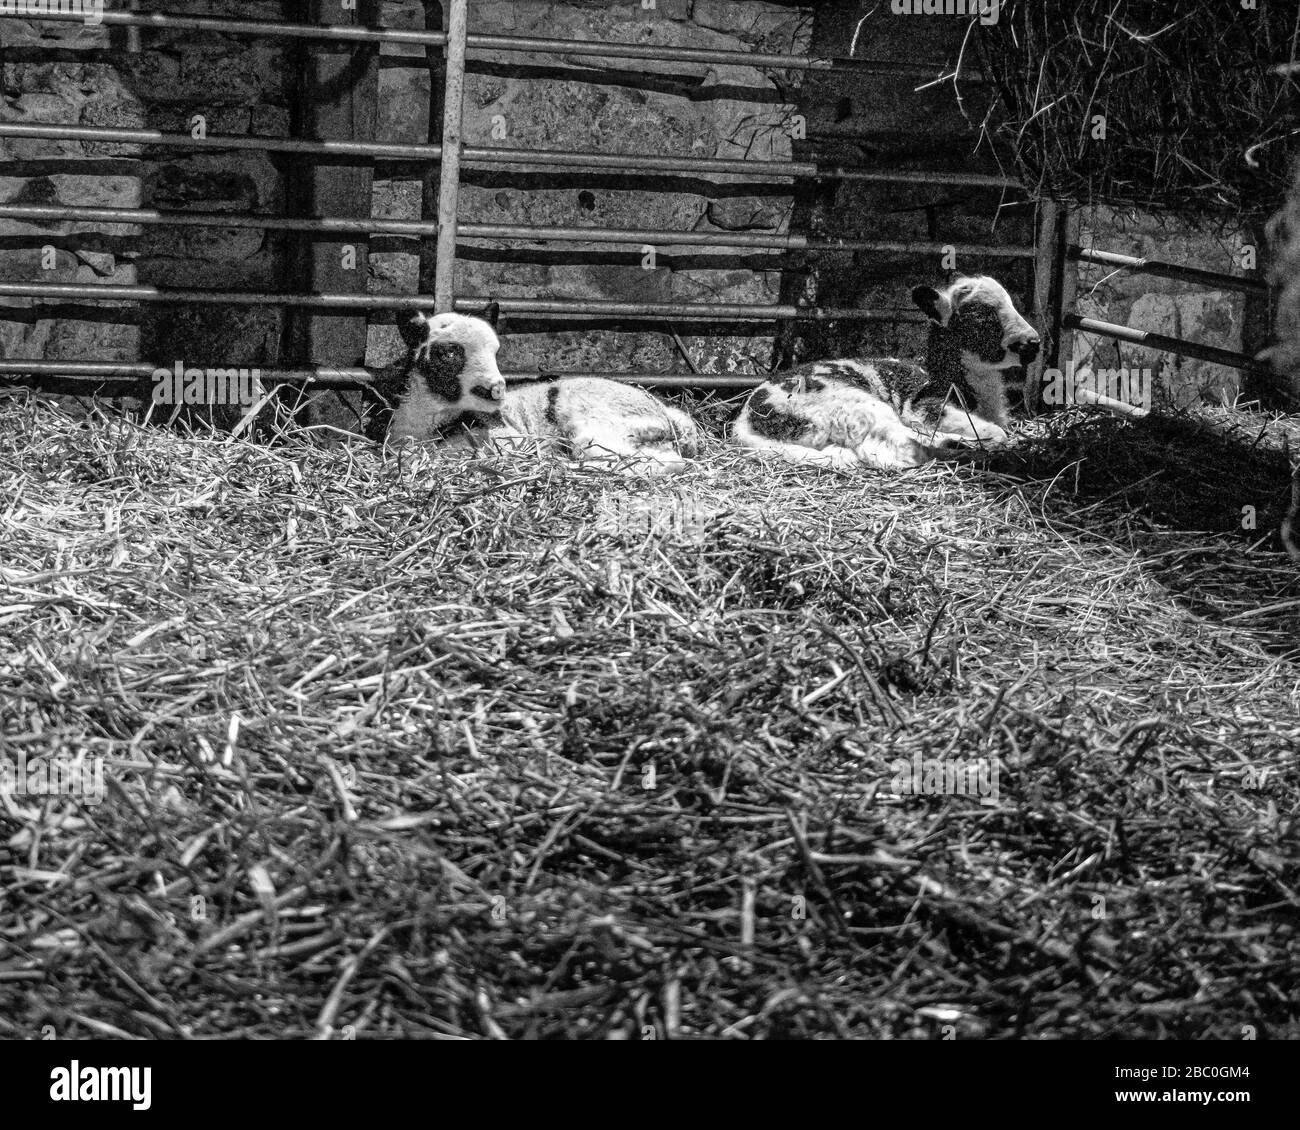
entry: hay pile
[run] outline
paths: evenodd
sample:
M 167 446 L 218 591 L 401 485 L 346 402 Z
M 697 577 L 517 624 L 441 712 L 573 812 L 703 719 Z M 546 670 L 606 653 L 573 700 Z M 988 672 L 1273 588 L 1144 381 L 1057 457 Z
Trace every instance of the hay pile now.
M 998 25 L 982 29 L 976 40 L 984 69 L 993 76 L 998 104 L 988 123 L 998 149 L 1013 152 L 1017 174 L 1041 196 L 1174 211 L 1184 219 L 1208 223 L 1263 220 L 1277 209 L 1288 185 L 1290 156 L 1297 152 L 1297 71 L 1285 69 L 1300 57 L 1300 32 L 1294 3 L 1262 0 L 1254 11 L 1222 0 L 1007 0 Z M 1096 116 L 1105 116 L 1105 137 L 1094 136 Z
M 535 460 L 386 458 L 369 446 L 325 448 L 289 432 L 271 447 L 72 416 L 16 393 L 0 398 L 0 733 L 6 757 L 78 753 L 105 758 L 105 803 L 3 794 L 0 812 L 0 1036 L 115 1036 L 554 1037 L 1069 1036 L 1300 1037 L 1297 802 L 1299 581 L 1268 533 L 1286 494 L 1282 456 L 1231 420 L 1190 448 L 1179 429 L 1061 417 L 997 463 L 852 478 L 755 467 L 735 452 L 712 451 L 707 469 L 662 482 L 628 482 Z M 996 764 L 998 789 L 986 799 L 898 793 L 895 762 L 917 756 Z M 1241 531 L 1240 505 L 1259 506 L 1259 530 Z
M 1293 386 L 1300 389 L 1300 162 L 1297 162 L 1293 182 L 1286 201 L 1268 225 L 1269 257 L 1269 280 L 1275 291 L 1274 343 L 1262 354 L 1275 371 L 1290 378 Z

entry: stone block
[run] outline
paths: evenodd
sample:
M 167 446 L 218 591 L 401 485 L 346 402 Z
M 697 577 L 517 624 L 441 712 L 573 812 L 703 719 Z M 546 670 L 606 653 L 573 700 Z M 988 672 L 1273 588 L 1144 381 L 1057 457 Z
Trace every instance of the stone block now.
M 761 2 L 757 0 L 694 0 L 692 19 L 698 25 L 744 39 L 749 42 L 782 43 L 781 47 L 765 47 L 773 52 L 803 50 L 802 40 L 810 33 L 811 20 L 803 13 L 782 5 Z

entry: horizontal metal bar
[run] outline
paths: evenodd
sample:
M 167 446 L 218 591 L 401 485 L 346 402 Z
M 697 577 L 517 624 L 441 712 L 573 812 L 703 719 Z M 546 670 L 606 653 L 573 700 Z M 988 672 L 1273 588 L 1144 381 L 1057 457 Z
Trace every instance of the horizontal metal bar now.
M 569 40 L 469 33 L 466 46 L 481 50 L 587 56 L 806 70 L 842 70 L 931 81 L 944 76 L 942 67 L 843 57 L 829 57 L 672 47 L 665 45 Z M 409 29 L 372 29 L 347 26 L 315 26 L 271 21 L 182 16 L 163 13 L 122 13 L 105 11 L 100 18 L 105 25 L 174 30 L 204 31 L 225 34 L 357 43 L 393 43 L 445 47 L 447 34 L 441 31 Z M 52 12 L 34 18 L 61 21 L 87 22 L 81 14 Z M 985 82 L 983 74 L 969 72 L 959 75 L 962 81 Z M 15 13 L 0 13 L 0 18 Z
M 1024 191 L 1022 184 L 1013 178 L 996 174 L 971 173 L 942 170 L 873 170 L 851 166 L 818 166 L 817 178 L 862 182 L 893 183 L 914 183 L 920 185 L 941 185 L 980 188 L 993 188 Z
M 917 170 L 895 170 L 839 165 L 822 165 L 812 162 L 715 158 L 655 157 L 637 154 L 598 153 L 578 151 L 544 151 L 507 148 L 467 146 L 464 151 L 464 163 L 480 166 L 504 164 L 590 168 L 622 172 L 657 172 L 674 174 L 715 173 L 792 178 L 890 183 L 933 183 L 1007 189 L 1021 189 L 1019 182 L 1002 176 Z
M 490 239 L 725 247 L 746 247 L 796 251 L 860 251 L 938 255 L 953 247 L 958 255 L 1033 259 L 1037 255 L 1036 248 L 1010 245 L 943 244 L 939 243 L 842 239 L 814 239 L 798 234 L 772 233 L 693 231 L 688 232 L 656 229 L 626 229 L 543 227 L 497 224 L 460 224 L 461 235 Z
M 1157 350 L 1219 364 L 1250 372 L 1271 373 L 1269 367 L 1248 355 L 1124 326 L 1083 317 L 1075 313 L 1067 313 L 1063 320 L 1064 327 L 1082 332 L 1095 334 Z
M 1086 388 L 1079 388 L 1072 391 L 1075 403 L 1097 407 L 1114 415 L 1132 419 L 1145 418 L 1150 414 L 1149 410 L 1093 391 Z
M 505 373 L 506 379 L 510 382 L 544 379 L 582 378 L 611 379 L 620 382 L 656 388 L 688 390 L 697 389 L 744 389 L 756 387 L 768 378 L 740 374 L 726 375 L 704 374 L 668 374 L 656 372 L 556 372 L 549 371 L 541 373 Z
M 185 288 L 164 289 L 146 286 L 107 284 L 86 285 L 53 283 L 47 284 L 0 282 L 0 298 L 28 298 L 75 301 L 103 301 L 216 305 L 280 305 L 308 308 L 358 309 L 422 309 L 432 306 L 432 297 L 417 295 L 321 294 L 282 294 L 259 292 Z
M 176 361 L 156 365 L 145 362 L 93 362 L 50 359 L 23 359 L 7 358 L 0 361 L 0 374 L 41 376 L 93 382 L 136 382 L 150 379 L 157 369 L 172 371 Z M 262 380 L 272 383 L 313 383 L 327 385 L 362 386 L 374 379 L 370 370 L 358 367 L 308 367 L 286 368 L 267 366 L 221 364 L 220 368 L 242 368 L 258 370 Z M 198 364 L 186 367 L 207 368 Z
M 1071 260 L 1130 270 L 1147 275 L 1169 278 L 1214 287 L 1252 293 L 1267 294 L 1269 288 L 1263 280 L 1185 266 L 1169 262 L 1130 256 L 1071 245 L 1066 254 Z
M 158 130 L 31 123 L 0 122 L 0 137 L 30 138 L 98 143 L 128 144 L 263 151 L 310 155 L 351 156 L 399 160 L 438 161 L 442 148 L 436 145 L 341 141 L 324 141 L 240 135 L 210 135 L 203 137 Z
M 0 282 L 0 298 L 27 298 L 74 301 L 105 301 L 218 305 L 279 305 L 303 308 L 407 310 L 427 309 L 433 304 L 429 295 L 321 294 L 306 294 L 175 288 L 171 289 L 132 285 Z M 592 317 L 637 320 L 669 318 L 712 321 L 764 321 L 782 319 L 826 321 L 839 320 L 924 324 L 925 316 L 909 311 L 896 311 L 727 303 L 637 303 L 579 299 L 538 299 L 510 297 L 497 299 L 503 313 Z M 456 300 L 455 309 L 475 313 L 491 300 L 486 297 L 461 297 Z
M 330 232 L 357 232 L 417 236 L 436 234 L 438 223 L 385 219 L 332 217 L 326 218 L 298 218 L 220 213 L 179 212 L 138 209 L 43 205 L 0 204 L 0 218 L 18 219 L 42 224 L 58 222 L 155 225 L 189 227 L 217 227 L 277 231 Z
M 886 170 L 848 166 L 823 166 L 810 162 L 674 157 L 466 146 L 463 151 L 463 163 L 482 166 L 505 164 L 602 169 L 623 172 L 658 172 L 683 175 L 714 173 L 808 179 L 916 183 L 943 183 L 1017 190 L 1020 186 L 1013 179 L 996 176 L 914 170 Z M 327 141 L 233 135 L 210 135 L 203 137 L 155 130 L 30 123 L 0 122 L 0 136 L 102 143 L 267 151 L 308 155 L 351 156 L 390 160 L 439 161 L 442 147 L 434 144 Z
M 40 377 L 69 380 L 87 383 L 134 383 L 151 378 L 158 369 L 172 370 L 174 363 L 155 365 L 143 362 L 96 362 L 10 358 L 0 360 L 0 375 Z M 510 383 L 519 383 L 541 379 L 580 378 L 602 378 L 652 387 L 685 389 L 748 388 L 756 386 L 767 378 L 742 374 L 687 374 L 652 372 L 629 372 L 617 373 L 590 371 L 571 372 L 507 372 L 503 374 Z M 263 383 L 305 384 L 335 388 L 364 388 L 373 383 L 379 371 L 362 368 L 338 368 L 318 367 L 284 368 L 270 366 L 224 365 L 220 367 L 257 368 Z
M 576 315 L 596 317 L 636 319 L 673 319 L 723 321 L 761 321 L 785 319 L 804 321 L 826 321 L 843 320 L 911 324 L 929 324 L 924 315 L 908 310 L 803 307 L 791 305 L 664 303 L 640 303 L 577 299 L 538 299 L 502 298 L 496 300 L 502 312 L 535 315 Z M 490 299 L 486 297 L 457 298 L 456 309 L 471 313 L 479 311 Z
M 737 248 L 765 248 L 790 251 L 864 251 L 938 256 L 952 247 L 957 255 L 996 258 L 1034 258 L 1037 253 L 1034 247 L 1007 245 L 949 244 L 893 241 L 838 239 L 818 240 L 795 234 L 776 233 L 679 231 L 659 229 L 564 228 L 521 225 L 461 223 L 459 227 L 460 236 L 486 239 Z M 59 222 L 156 225 L 194 227 L 223 227 L 274 231 L 357 232 L 417 236 L 437 233 L 438 223 L 366 218 L 289 218 L 269 216 L 68 206 L 0 204 L 0 217 L 45 224 Z

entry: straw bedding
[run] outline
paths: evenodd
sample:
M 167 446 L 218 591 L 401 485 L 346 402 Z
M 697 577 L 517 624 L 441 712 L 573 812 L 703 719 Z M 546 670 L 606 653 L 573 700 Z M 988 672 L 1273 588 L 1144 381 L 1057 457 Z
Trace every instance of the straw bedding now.
M 148 428 L 97 411 L 82 419 L 26 393 L 0 396 L 0 739 L 9 758 L 75 752 L 105 759 L 104 803 L 0 795 L 0 1035 L 361 1038 L 1184 1037 L 1300 1036 L 1297 802 L 1300 580 L 1271 535 L 1288 496 L 1280 423 L 1227 412 L 1142 425 L 1070 414 L 1027 425 L 1015 450 L 971 463 L 853 477 L 755 463 L 718 445 L 694 472 L 661 481 L 626 479 L 533 458 L 397 456 L 284 428 L 269 443 Z M 995 796 L 907 795 L 896 788 L 897 763 L 917 756 L 997 766 Z
M 1005 0 L 999 21 L 971 39 L 975 54 L 993 80 L 984 125 L 996 148 L 1005 147 L 1017 174 L 1040 195 L 1176 212 L 1181 222 L 1212 228 L 1260 223 L 1279 207 L 1289 184 L 1300 105 L 1300 70 L 1297 66 L 1298 27 L 1294 5 L 1282 2 L 1247 5 L 1216 0 Z

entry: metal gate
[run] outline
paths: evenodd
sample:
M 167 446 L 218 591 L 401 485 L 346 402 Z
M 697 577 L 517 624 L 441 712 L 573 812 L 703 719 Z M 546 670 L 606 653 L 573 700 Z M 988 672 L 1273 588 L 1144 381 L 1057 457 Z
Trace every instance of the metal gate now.
M 490 296 L 456 295 L 453 283 L 457 238 L 770 249 L 782 251 L 941 254 L 1036 260 L 1034 307 L 1047 332 L 1046 366 L 1058 364 L 1065 336 L 1073 329 L 1249 369 L 1256 363 L 1243 355 L 1082 318 L 1068 307 L 1070 260 L 1085 260 L 1154 271 L 1158 265 L 1078 250 L 1069 244 L 1066 207 L 1041 201 L 1037 247 L 808 238 L 798 234 L 550 227 L 457 222 L 461 166 L 488 167 L 504 164 L 540 169 L 607 169 L 674 174 L 744 174 L 756 178 L 927 183 L 1016 189 L 1016 180 L 987 174 L 941 173 L 793 161 L 675 157 L 465 146 L 461 137 L 466 52 L 476 50 L 724 64 L 811 71 L 840 70 L 932 81 L 935 69 L 867 60 L 476 34 L 467 32 L 468 0 L 449 0 L 447 32 L 105 11 L 102 23 L 125 28 L 187 30 L 325 43 L 418 45 L 446 50 L 444 110 L 441 144 L 392 144 L 347 138 L 326 141 L 234 135 L 197 137 L 155 130 L 0 122 L 0 137 L 130 143 L 177 149 L 246 150 L 320 157 L 354 157 L 436 163 L 440 171 L 436 220 L 410 221 L 354 216 L 303 218 L 29 204 L 0 204 L 0 217 L 37 222 L 63 221 L 255 229 L 326 236 L 360 232 L 437 239 L 435 308 L 477 311 Z M 0 297 L 100 302 L 262 305 L 358 312 L 428 308 L 428 294 L 286 293 L 102 284 L 0 282 Z M 725 303 L 642 303 L 531 297 L 500 299 L 502 312 L 537 316 L 761 322 L 789 319 L 924 322 L 922 315 L 895 310 Z M 71 378 L 92 384 L 146 379 L 159 367 L 147 361 L 135 363 L 0 358 L 0 373 L 29 378 Z M 301 364 L 261 370 L 264 382 L 337 389 L 367 388 L 374 374 L 364 368 Z M 593 373 L 656 387 L 735 388 L 758 384 L 759 377 L 651 372 Z M 1256 287 L 1254 281 L 1179 268 L 1181 277 Z M 40 19 L 77 20 L 81 15 L 49 12 Z

